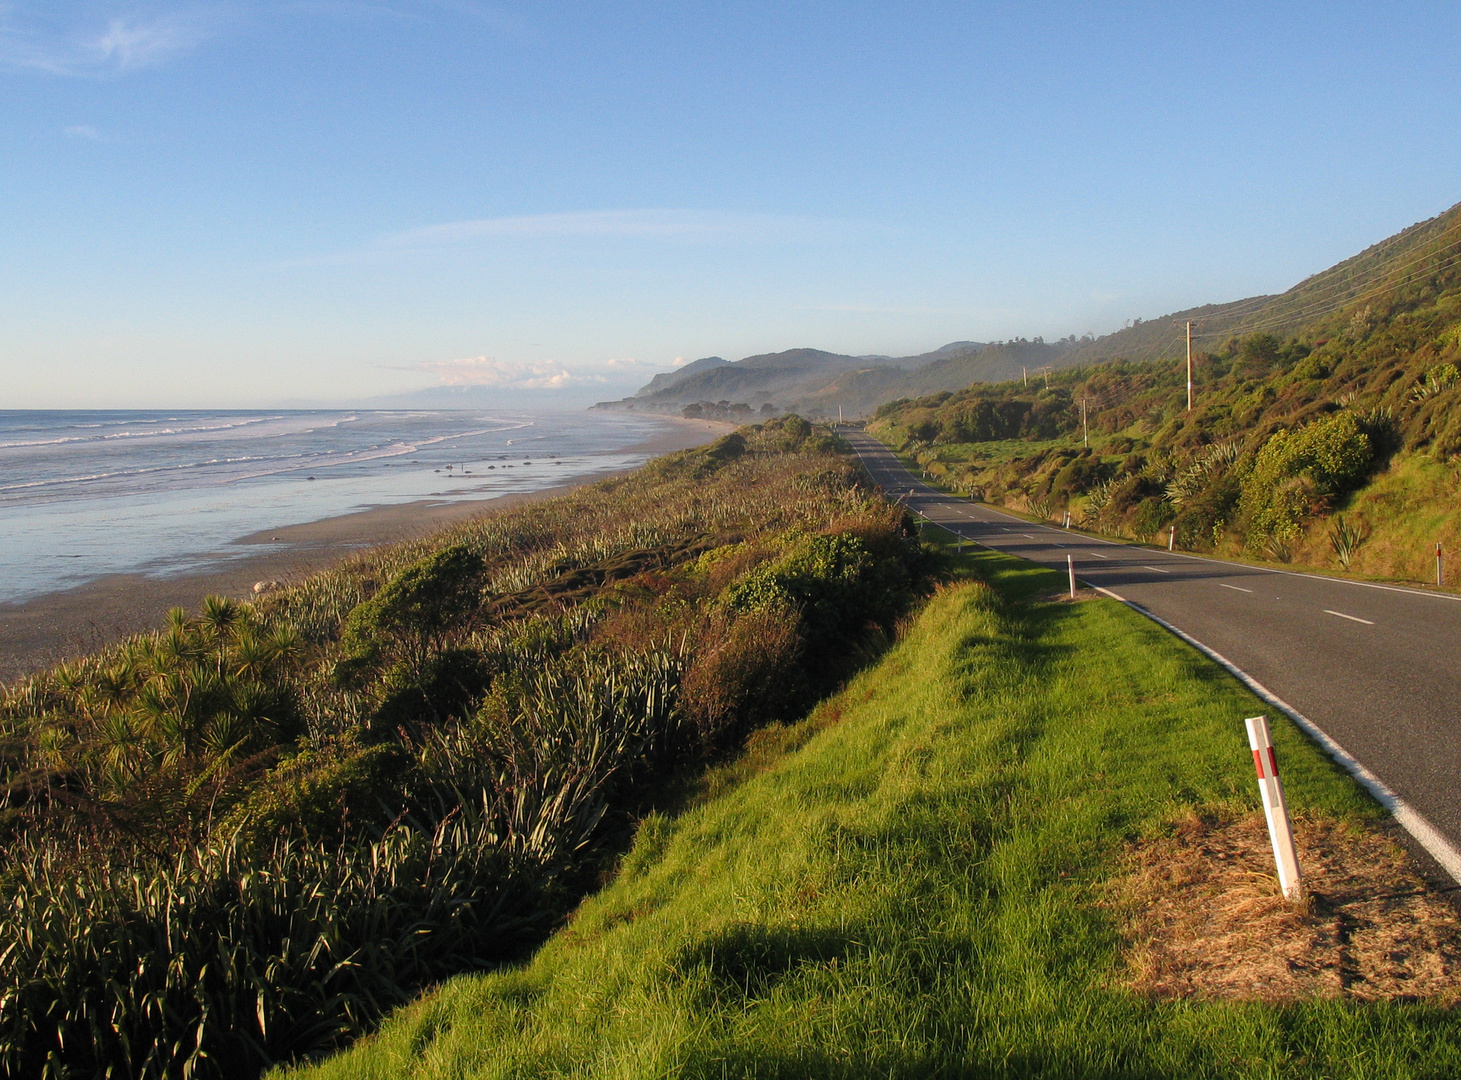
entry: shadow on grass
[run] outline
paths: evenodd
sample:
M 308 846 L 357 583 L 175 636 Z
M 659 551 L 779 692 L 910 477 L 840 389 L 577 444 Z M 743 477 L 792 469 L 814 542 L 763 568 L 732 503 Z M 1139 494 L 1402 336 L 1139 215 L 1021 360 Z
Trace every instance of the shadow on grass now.
M 778 927 L 738 922 L 685 945 L 670 961 L 670 969 L 677 978 L 689 982 L 697 981 L 697 976 L 706 978 L 717 997 L 733 996 L 753 999 L 765 997 L 780 980 L 805 968 L 840 962 L 856 944 L 844 932 L 813 928 Z

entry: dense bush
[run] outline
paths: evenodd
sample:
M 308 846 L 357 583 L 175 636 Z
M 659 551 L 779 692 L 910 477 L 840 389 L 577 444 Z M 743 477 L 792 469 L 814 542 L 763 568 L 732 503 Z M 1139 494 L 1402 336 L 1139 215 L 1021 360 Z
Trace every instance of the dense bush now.
M 1292 546 L 1307 517 L 1326 514 L 1397 455 L 1425 454 L 1445 464 L 1461 458 L 1461 269 L 1440 270 L 1322 318 L 1287 340 L 1266 332 L 1205 341 L 1195 360 L 1195 402 L 1188 408 L 1186 364 L 1179 356 L 1142 362 L 1116 360 L 1042 374 L 1039 386 L 1020 379 L 891 403 L 879 409 L 867 430 L 915 457 L 922 469 L 986 500 L 1033 512 L 1069 504 L 1092 528 L 1139 536 L 1134 515 L 1147 498 L 1162 498 L 1173 505 L 1178 539 L 1187 547 L 1237 549 L 1245 543 L 1260 553 Z M 1328 433 L 1353 461 L 1324 464 L 1325 448 L 1302 445 L 1346 414 L 1368 442 L 1368 453 L 1354 430 Z M 1081 402 L 1087 402 L 1092 466 L 1077 463 L 1083 441 Z M 1232 448 L 1239 458 L 1208 464 L 1212 447 Z M 1247 482 L 1257 458 L 1274 437 L 1256 481 Z M 1141 526 L 1147 528 L 1158 511 L 1147 508 Z
M 1373 449 L 1357 418 L 1351 412 L 1340 412 L 1298 428 L 1277 431 L 1262 445 L 1243 484 L 1239 507 L 1250 543 L 1272 540 L 1289 541 L 1297 536 L 1300 522 L 1308 515 L 1321 511 L 1332 497 L 1351 488 L 1361 480 L 1373 462 Z
M 790 719 L 890 630 L 923 573 L 920 550 L 900 512 L 883 503 L 810 424 L 790 416 L 657 461 L 631 477 L 464 525 L 436 538 L 374 553 L 252 606 L 210 600 L 198 618 L 175 613 L 168 629 L 9 687 L 0 703 L 0 762 L 5 768 L 0 971 L 0 1065 L 9 1075 L 238 1076 L 356 1035 L 425 982 L 521 953 L 599 877 L 632 819 L 678 771 L 695 767 L 766 722 Z

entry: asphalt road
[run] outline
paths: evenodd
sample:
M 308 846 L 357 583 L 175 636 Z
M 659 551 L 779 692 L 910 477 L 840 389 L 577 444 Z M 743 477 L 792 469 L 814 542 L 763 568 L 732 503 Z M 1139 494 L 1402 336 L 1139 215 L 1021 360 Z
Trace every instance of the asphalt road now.
M 917 480 L 884 445 L 859 431 L 843 431 L 876 482 L 922 516 L 982 545 L 1062 570 L 1073 555 L 1079 581 L 1109 590 L 1160 617 L 1223 656 L 1318 725 L 1442 833 L 1453 847 L 1461 848 L 1461 597 L 1265 569 L 1096 539 L 1056 527 L 1035 525 L 985 505 L 941 493 Z

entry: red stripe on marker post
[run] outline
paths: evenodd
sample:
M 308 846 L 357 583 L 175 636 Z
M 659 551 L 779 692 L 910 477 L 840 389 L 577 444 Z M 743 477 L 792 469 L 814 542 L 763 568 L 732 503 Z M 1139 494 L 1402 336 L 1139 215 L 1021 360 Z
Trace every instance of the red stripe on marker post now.
M 1302 880 L 1294 840 L 1268 724 L 1265 715 L 1245 720 L 1254 757 L 1264 809 L 1273 849 L 1281 890 L 1287 899 L 1297 903 L 1303 896 Z

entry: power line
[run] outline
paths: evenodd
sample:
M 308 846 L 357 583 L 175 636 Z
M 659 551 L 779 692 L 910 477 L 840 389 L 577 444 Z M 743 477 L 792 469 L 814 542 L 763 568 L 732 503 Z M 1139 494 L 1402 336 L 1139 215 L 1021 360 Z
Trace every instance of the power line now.
M 1253 332 L 1290 323 L 1295 320 L 1322 316 L 1346 305 L 1370 298 L 1389 289 L 1399 287 L 1427 274 L 1433 274 L 1449 268 L 1461 260 L 1461 253 L 1448 259 L 1443 251 L 1434 249 L 1422 255 L 1403 254 L 1355 273 L 1368 281 L 1358 284 L 1352 279 L 1344 282 L 1334 281 L 1308 292 L 1297 308 L 1259 323 L 1241 327 L 1242 332 Z M 1284 293 L 1235 302 L 1222 311 L 1214 313 L 1201 321 L 1213 322 L 1237 320 L 1280 302 L 1301 286 L 1296 286 Z M 1392 281 L 1356 295 L 1344 295 L 1400 270 L 1418 269 L 1419 273 L 1409 273 L 1399 281 Z M 1461 227 L 1460 222 L 1443 230 L 1432 242 L 1444 247 L 1457 241 L 1444 238 Z M 1235 332 L 1238 328 L 1205 332 L 1196 336 L 1211 338 Z
M 1388 281 L 1365 292 L 1333 299 L 1354 285 L 1342 285 L 1326 290 L 1327 296 L 1322 300 L 1312 300 L 1302 306 L 1268 320 L 1194 334 L 1197 339 L 1221 338 L 1241 333 L 1248 334 L 1290 326 L 1299 321 L 1313 321 L 1386 292 L 1451 268 L 1461 262 L 1461 251 L 1437 263 L 1433 263 L 1396 281 Z M 1144 347 L 1128 357 L 1139 362 L 1156 358 L 1168 347 L 1169 341 L 1161 340 Z M 1240 314 L 1226 311 L 1201 321 L 1225 321 L 1241 318 Z M 1376 277 L 1400 264 L 1400 259 L 1395 264 L 1375 270 L 1369 276 L 1372 284 Z M 1436 257 L 1434 253 L 1408 262 L 1406 266 L 1416 266 Z M 1272 303 L 1275 298 L 1271 298 L 1265 303 Z
M 1235 301 L 1228 305 L 1210 305 L 1225 308 L 1198 321 L 1212 321 L 1237 319 L 1279 302 L 1302 287 L 1302 283 L 1282 293 L 1272 294 Z M 1308 311 L 1321 309 L 1327 301 L 1357 287 L 1352 279 L 1344 282 L 1333 281 L 1309 291 L 1294 314 L 1300 318 Z M 1371 280 L 1399 269 L 1417 267 L 1436 258 L 1438 253 L 1434 250 L 1426 254 L 1417 256 L 1403 254 L 1360 272 L 1362 276 Z M 1446 229 L 1435 239 L 1439 240 L 1454 229 L 1461 228 L 1459 224 Z M 1319 277 L 1345 264 L 1341 264 L 1310 277 Z M 1291 316 L 1285 315 L 1273 321 L 1278 322 L 1287 321 Z M 1427 270 L 1431 272 L 1444 267 L 1432 267 Z M 1208 336 L 1221 332 L 1211 332 Z
M 1297 308 L 1256 323 L 1194 334 L 1195 339 L 1209 339 L 1287 327 L 1301 320 L 1313 321 L 1392 289 L 1400 288 L 1425 276 L 1437 274 L 1461 263 L 1461 251 L 1450 255 L 1434 247 L 1424 255 L 1403 254 L 1356 273 L 1370 284 L 1399 270 L 1413 271 L 1397 281 L 1391 280 L 1354 295 L 1349 290 L 1365 287 L 1352 281 L 1331 282 L 1310 292 Z M 1285 293 L 1237 301 L 1226 309 L 1199 321 L 1212 322 L 1240 322 L 1243 317 L 1280 302 L 1295 289 Z M 1141 363 L 1157 359 L 1174 343 L 1168 339 L 1169 329 L 1158 335 L 1158 340 L 1136 347 L 1132 352 L 1109 358 Z M 1444 247 L 1461 242 L 1461 238 L 1445 239 L 1461 227 L 1459 221 L 1442 230 L 1432 241 Z M 1401 242 L 1403 233 L 1375 247 L 1380 248 Z
M 1373 278 L 1401 267 L 1415 267 L 1435 258 L 1437 253 L 1434 249 L 1428 253 L 1412 257 L 1404 253 L 1363 271 L 1364 275 Z M 1214 318 L 1234 316 L 1257 310 L 1283 298 L 1303 286 L 1302 282 L 1284 293 L 1252 299 L 1250 308 L 1228 311 Z M 1316 297 L 1325 297 L 1337 295 L 1352 287 L 1352 282 L 1342 283 L 1333 282 L 1307 297 L 1306 304 L 1312 305 Z M 1430 241 L 1434 244 L 1443 241 L 1444 237 L 1461 227 L 1461 219 L 1445 228 Z M 1363 252 L 1311 277 L 1320 277 L 1367 255 Z M 1378 248 L 1399 243 L 1410 230 L 1406 231 L 1374 246 Z M 1235 304 L 1251 303 L 1249 301 L 1236 301 Z M 1371 257 L 1378 256 L 1375 251 Z
M 1364 286 L 1348 283 L 1329 289 L 1322 299 L 1307 298 L 1303 306 L 1264 322 L 1250 324 L 1242 328 L 1244 332 L 1253 332 L 1290 323 L 1297 319 L 1318 318 L 1391 289 L 1397 288 L 1426 276 L 1441 272 L 1461 262 L 1461 252 L 1441 262 L 1431 264 L 1406 275 L 1398 281 L 1389 281 L 1363 293 L 1340 297 L 1347 290 Z M 1371 284 L 1375 278 L 1390 273 L 1395 267 L 1382 267 L 1369 274 Z M 1436 252 L 1407 264 L 1416 267 L 1436 257 Z M 1213 331 L 1200 336 L 1206 337 L 1217 336 L 1231 331 Z M 1213 316 L 1214 320 L 1228 317 L 1228 313 Z

